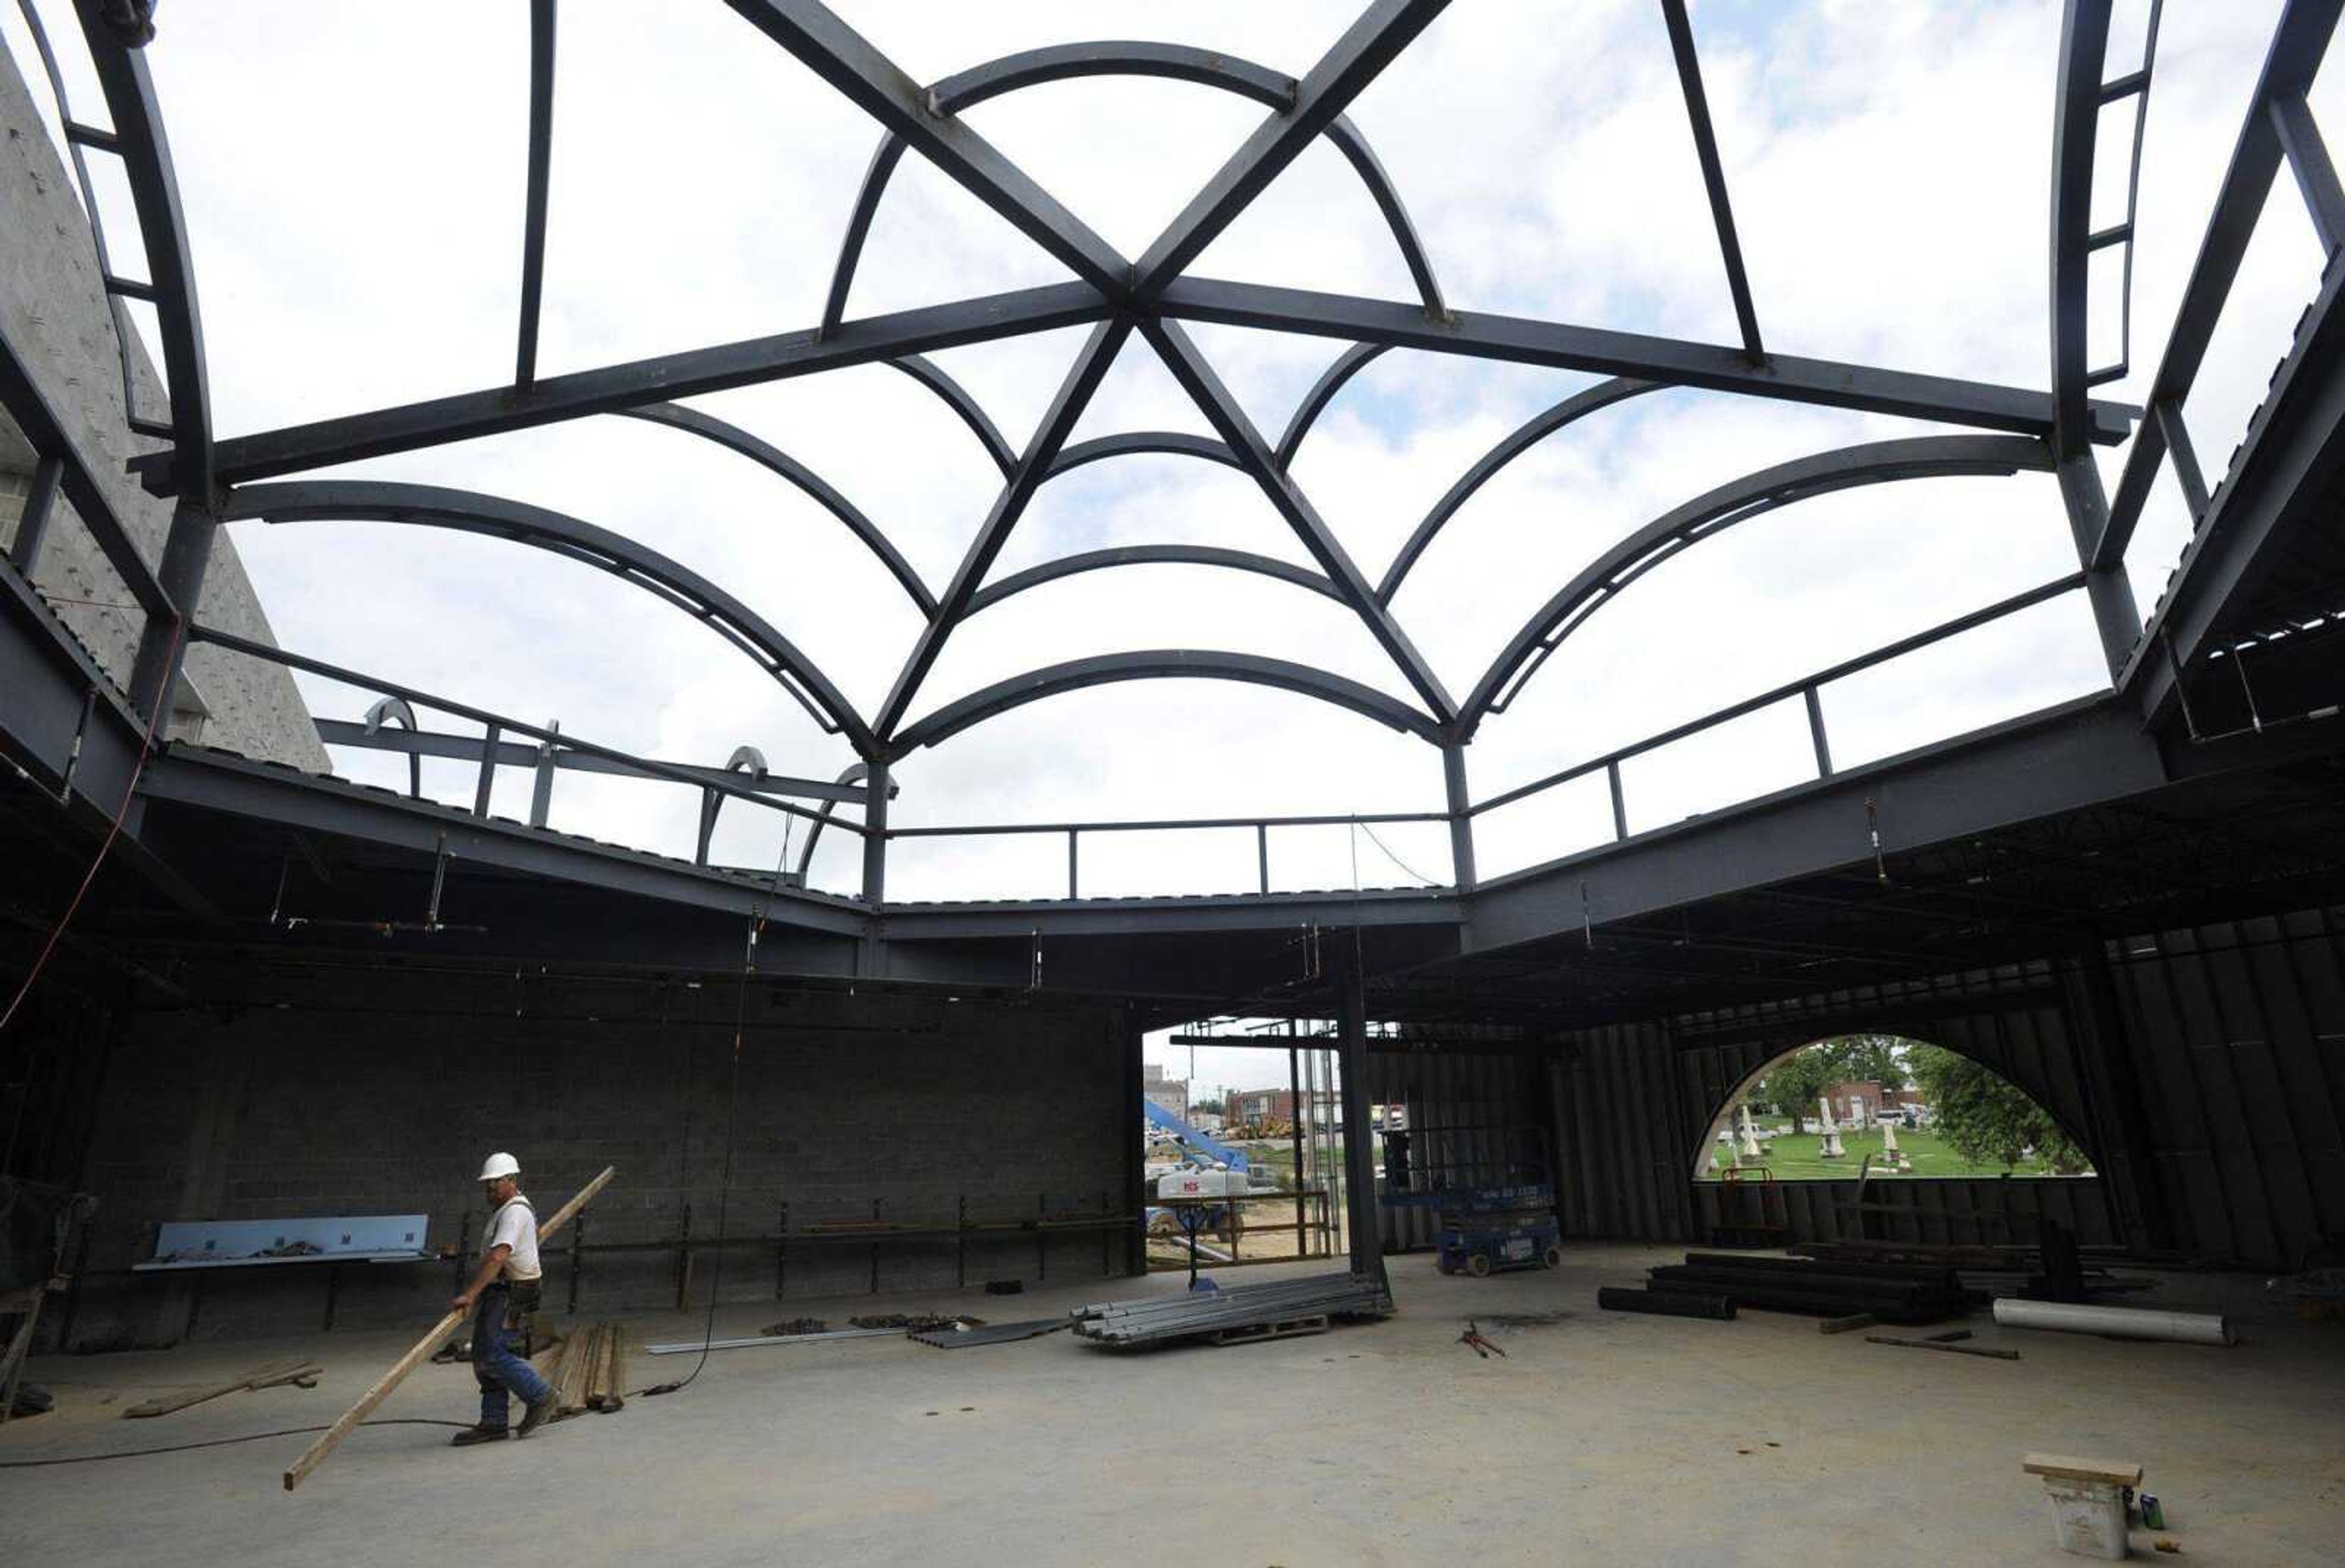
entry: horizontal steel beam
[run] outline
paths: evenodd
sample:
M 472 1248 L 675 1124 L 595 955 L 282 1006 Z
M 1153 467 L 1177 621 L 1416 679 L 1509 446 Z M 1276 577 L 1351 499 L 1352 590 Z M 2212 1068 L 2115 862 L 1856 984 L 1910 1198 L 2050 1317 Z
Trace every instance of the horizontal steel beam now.
M 1468 948 L 1482 952 L 1642 916 L 1844 866 L 1872 867 L 1875 825 L 1884 852 L 1895 854 L 2145 793 L 2170 781 L 2159 747 L 2130 704 L 2104 695 L 2082 700 L 1720 810 L 1533 868 L 1484 880 L 1473 898 Z
M 475 817 L 467 811 L 228 755 L 172 746 L 149 764 L 138 788 L 142 797 L 269 824 L 278 827 L 436 855 L 443 845 L 451 858 L 554 881 L 720 911 L 746 918 L 762 913 L 774 923 L 844 935 L 861 936 L 868 917 L 849 901 L 774 885 L 772 877 L 696 867 L 685 861 L 504 821 Z
M 1081 283 L 1041 287 L 846 322 L 829 333 L 802 330 L 537 379 L 526 388 L 500 387 L 223 440 L 217 447 L 218 481 L 230 485 L 332 465 L 798 376 L 1100 320 L 1111 310 L 1099 292 Z M 168 453 L 133 460 L 131 467 L 154 493 L 169 494 L 176 489 Z
M 646 768 L 616 756 L 577 751 L 558 744 L 550 761 L 556 769 L 675 783 L 697 782 L 731 793 L 781 795 L 862 804 L 866 792 L 858 785 L 664 761 Z M 388 727 L 369 728 L 364 724 L 335 719 L 313 720 L 320 742 L 329 744 L 479 764 L 488 744 L 484 736 Z M 542 744 L 501 740 L 495 746 L 495 765 L 534 768 L 541 762 Z
M 886 916 L 889 944 L 995 937 L 1139 936 L 1220 932 L 1294 933 L 1311 926 L 1377 928 L 1397 926 L 1454 927 L 1465 922 L 1464 904 L 1453 891 L 1410 889 L 1324 893 L 1112 898 L 937 905 L 890 904 Z
M 1741 349 L 1510 317 L 1457 311 L 1443 321 L 1429 320 L 1418 306 L 1256 284 L 1185 278 L 1167 286 L 1158 304 L 1164 315 L 1180 319 L 1297 333 L 1654 380 L 1678 386 L 1855 410 L 2034 436 L 2050 434 L 2054 404 L 2046 392 L 1777 354 L 1754 366 Z M 2130 436 L 2136 410 L 2126 405 L 2096 400 L 2091 406 L 2094 440 L 2118 445 Z

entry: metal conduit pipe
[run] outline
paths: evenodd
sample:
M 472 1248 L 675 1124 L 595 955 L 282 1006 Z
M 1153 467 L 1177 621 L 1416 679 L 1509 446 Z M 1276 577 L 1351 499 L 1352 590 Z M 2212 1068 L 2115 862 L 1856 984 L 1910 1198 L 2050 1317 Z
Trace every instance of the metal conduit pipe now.
M 1998 1325 L 2136 1339 L 2230 1346 L 2238 1341 L 2224 1316 L 2109 1306 L 1999 1299 L 1994 1304 L 1994 1318 Z

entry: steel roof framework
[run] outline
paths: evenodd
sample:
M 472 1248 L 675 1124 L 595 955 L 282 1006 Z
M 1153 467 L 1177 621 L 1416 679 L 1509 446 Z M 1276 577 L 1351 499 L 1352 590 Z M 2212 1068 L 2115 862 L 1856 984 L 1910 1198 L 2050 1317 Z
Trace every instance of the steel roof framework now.
M 374 518 L 469 529 L 587 561 L 685 610 L 752 655 L 862 758 L 866 904 L 883 900 L 889 765 L 906 754 L 1043 696 L 1121 681 L 1200 676 L 1268 683 L 1345 706 L 1443 749 L 1457 887 L 1471 889 L 1473 802 L 1465 784 L 1464 746 L 1589 612 L 1660 561 L 1761 511 L 1852 485 L 1954 472 L 2055 472 L 2080 553 L 2077 575 L 1951 625 L 2079 586 L 2090 596 L 2112 672 L 2138 665 L 2142 630 L 2118 548 L 2139 505 L 2136 466 L 2156 463 L 2168 442 L 2138 441 L 2113 518 L 2088 448 L 2129 438 L 2135 410 L 2092 400 L 2084 348 L 2085 258 L 2116 240 L 2088 228 L 2097 108 L 2147 87 L 2149 68 L 2104 83 L 2111 0 L 2069 0 L 2059 63 L 2050 254 L 2053 299 L 2050 393 L 1772 353 L 1763 343 L 1683 0 L 1660 0 L 1741 341 L 1723 346 L 1450 309 L 1399 194 L 1345 110 L 1445 8 L 1447 0 L 1376 0 L 1302 78 L 1182 45 L 1110 42 L 1060 46 L 1006 56 L 923 87 L 814 0 L 727 0 L 748 23 L 880 123 L 882 135 L 848 219 L 820 320 L 813 329 L 541 379 L 534 367 L 545 250 L 557 0 L 533 0 L 527 176 L 515 372 L 512 384 L 232 439 L 212 431 L 195 280 L 167 141 L 142 50 L 153 29 L 142 5 L 75 0 L 116 127 L 110 134 L 67 123 L 68 141 L 119 154 L 136 200 L 152 281 L 125 286 L 157 307 L 171 395 L 171 449 L 134 465 L 150 491 L 178 498 L 160 573 L 133 581 L 151 614 L 131 693 L 142 709 L 158 700 L 191 639 L 211 534 L 234 517 Z M 878 558 L 924 617 L 921 630 L 878 713 L 860 715 L 811 661 L 726 592 L 623 535 L 502 498 L 408 485 L 255 481 L 599 413 L 619 413 L 675 428 L 755 460 L 810 495 Z M 1819 454 L 1746 477 L 1675 509 L 1607 552 L 1541 608 L 1460 701 L 1447 691 L 1407 637 L 1393 604 L 1408 570 L 1473 491 L 1534 444 L 1603 407 L 1675 386 L 1920 418 L 1990 433 L 1887 442 Z M 1020 591 L 1079 572 L 1166 561 L 1261 573 L 1344 603 L 1384 649 L 1417 700 L 1407 703 L 1316 669 L 1235 652 L 1179 650 L 1095 656 L 1030 671 L 912 718 L 927 673 L 963 619 Z M 1536 416 L 1474 463 L 1427 515 L 1378 582 L 1351 559 L 1289 470 L 1312 425 L 1352 376 L 1393 346 L 1568 369 L 1611 378 Z M 935 393 L 968 426 L 1003 476 L 990 512 L 947 587 L 932 592 L 878 527 L 797 457 L 676 399 L 865 363 L 891 363 Z M 1141 256 L 1127 259 L 958 116 L 970 105 L 1039 84 L 1095 75 L 1169 77 L 1242 96 L 1265 107 L 1264 122 Z M 1041 484 L 1074 467 L 1137 452 L 1185 454 L 1243 470 L 1292 528 L 1317 571 L 1243 551 L 1167 545 L 1093 551 L 989 582 L 990 570 Z M 1418 288 L 1406 303 L 1198 278 L 1186 268 L 1304 148 L 1323 135 L 1347 158 L 1376 202 Z M 872 217 L 905 151 L 916 151 L 1073 272 L 1076 281 L 857 319 L 845 314 Z M 1033 436 L 1013 448 L 972 397 L 924 353 L 1080 324 L 1091 330 Z M 1344 346 L 1275 440 L 1254 426 L 1183 325 L 1197 320 L 1334 338 Z M 1217 436 L 1139 431 L 1067 445 L 1112 359 L 1135 332 L 1152 345 Z M 2303 65 L 2243 141 L 2263 173 L 2288 157 L 2318 217 L 2340 202 L 2302 100 Z M 2276 39 L 2317 55 L 2337 19 L 2336 0 L 2292 0 Z M 1919 645 L 1909 639 L 1795 685 L 1814 726 L 1820 779 L 1832 772 L 1814 690 L 1822 682 Z M 9 355 L 0 384 L 13 413 L 36 403 Z M 67 451 L 56 460 L 72 491 L 81 460 Z M 1672 735 L 1751 710 L 1747 702 Z

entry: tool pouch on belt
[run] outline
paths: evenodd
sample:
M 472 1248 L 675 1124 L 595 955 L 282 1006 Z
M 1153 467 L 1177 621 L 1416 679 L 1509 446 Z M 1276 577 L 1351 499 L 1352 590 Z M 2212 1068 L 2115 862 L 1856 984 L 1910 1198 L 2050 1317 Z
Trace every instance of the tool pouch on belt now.
M 508 1296 L 504 1327 L 509 1330 L 528 1330 L 541 1303 L 542 1296 L 542 1280 L 509 1281 L 506 1286 Z

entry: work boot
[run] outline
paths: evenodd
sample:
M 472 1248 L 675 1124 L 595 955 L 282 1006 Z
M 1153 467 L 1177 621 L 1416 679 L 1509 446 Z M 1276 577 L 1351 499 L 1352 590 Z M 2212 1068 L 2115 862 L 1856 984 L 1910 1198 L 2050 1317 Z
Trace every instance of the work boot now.
M 550 1387 L 545 1395 L 540 1400 L 528 1404 L 516 1435 L 522 1438 L 529 1437 L 533 1432 L 554 1413 L 558 1397 Z
M 491 1426 L 483 1424 L 462 1430 L 451 1440 L 452 1446 L 467 1446 L 506 1439 L 512 1435 L 507 1426 Z

